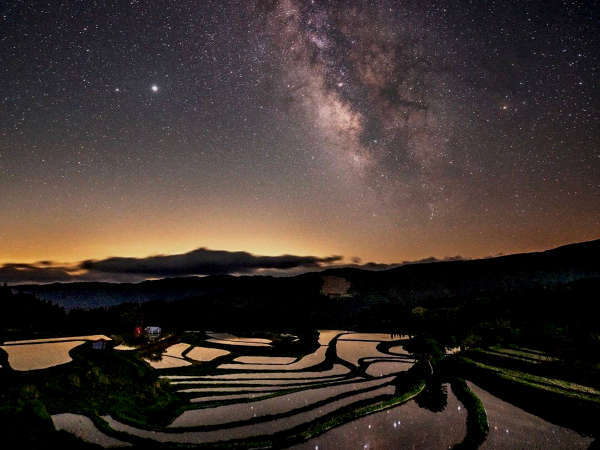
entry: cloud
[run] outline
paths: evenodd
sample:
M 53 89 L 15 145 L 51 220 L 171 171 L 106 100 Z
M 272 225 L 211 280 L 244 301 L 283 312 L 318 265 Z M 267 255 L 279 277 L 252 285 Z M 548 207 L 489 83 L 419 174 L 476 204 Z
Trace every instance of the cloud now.
M 313 256 L 282 255 L 278 256 L 262 256 L 240 251 L 236 252 L 200 248 L 183 254 L 167 255 L 158 255 L 141 258 L 125 257 L 114 257 L 98 260 L 87 260 L 72 264 L 67 264 L 50 261 L 43 261 L 32 263 L 8 263 L 0 266 L 0 281 L 12 284 L 90 281 L 135 282 L 155 278 L 193 276 L 222 275 L 228 274 L 239 275 L 244 274 L 274 276 L 292 276 L 307 272 L 320 271 L 332 268 L 354 268 L 375 271 L 381 271 L 405 265 L 461 260 L 466 259 L 460 256 L 441 258 L 430 257 L 415 261 L 405 261 L 391 264 L 370 262 L 362 263 L 359 257 L 351 258 L 350 264 L 344 263 L 342 256 L 317 257 Z
M 289 269 L 301 267 L 319 267 L 323 264 L 329 264 L 342 260 L 341 256 L 324 257 L 287 255 L 275 256 L 259 256 L 244 252 L 234 252 L 210 250 L 205 248 L 201 248 L 187 253 L 175 255 L 162 255 L 143 258 L 134 258 L 114 257 L 97 261 L 89 260 L 82 263 L 81 268 L 86 270 L 106 273 L 129 274 L 143 275 L 151 277 L 197 275 L 211 275 L 253 272 L 260 269 Z
M 41 283 L 60 281 L 73 281 L 72 275 L 63 267 L 53 267 L 49 261 L 30 264 L 20 264 L 10 263 L 0 266 L 0 281 L 10 283 L 30 282 Z
M 244 252 L 236 252 L 222 251 L 200 248 L 183 254 L 150 256 L 143 258 L 121 257 L 112 257 L 100 260 L 88 260 L 73 264 L 62 264 L 50 261 L 23 264 L 19 263 L 8 263 L 0 266 L 0 282 L 17 283 L 37 283 L 87 281 L 138 281 L 150 278 L 158 278 L 174 276 L 195 276 L 229 274 L 251 274 L 266 270 L 288 271 L 292 270 L 305 271 L 321 268 L 343 260 L 341 256 L 322 257 L 289 255 L 273 256 L 262 256 Z
M 370 262 L 362 263 L 361 258 L 353 257 L 350 259 L 350 263 L 345 263 L 328 265 L 324 265 L 311 269 L 311 271 L 318 272 L 330 269 L 358 269 L 370 271 L 383 271 L 392 269 L 407 265 L 424 264 L 445 262 L 470 260 L 468 258 L 457 255 L 442 258 L 430 257 L 417 260 L 405 261 L 394 263 L 384 263 Z M 286 270 L 268 269 L 256 271 L 256 274 L 279 277 L 284 276 L 295 276 L 307 272 L 306 269 L 297 268 Z

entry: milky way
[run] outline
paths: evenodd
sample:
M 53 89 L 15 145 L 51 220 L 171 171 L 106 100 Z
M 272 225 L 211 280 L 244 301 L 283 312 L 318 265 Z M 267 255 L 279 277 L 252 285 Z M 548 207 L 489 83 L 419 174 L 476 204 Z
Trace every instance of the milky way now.
M 155 254 L 183 254 L 199 247 L 264 255 L 339 255 L 389 263 L 432 256 L 483 256 L 504 252 L 540 249 L 597 236 L 600 225 L 599 27 L 597 7 L 590 2 L 562 2 L 326 1 L 276 0 L 254 1 L 131 2 L 115 5 L 10 2 L 1 7 L 0 94 L 0 263 L 29 263 L 46 259 L 71 262 L 112 257 L 144 257 Z
M 448 99 L 443 91 L 447 83 L 443 59 L 432 58 L 429 39 L 424 29 L 390 5 L 381 4 L 377 10 L 366 4 L 343 8 L 283 0 L 267 16 L 267 29 L 278 47 L 282 72 L 281 87 L 318 131 L 319 146 L 328 153 L 341 172 L 353 180 L 357 178 L 366 188 L 375 190 L 385 201 L 409 198 L 420 201 L 433 215 L 439 198 L 447 198 L 444 185 L 448 168 L 453 163 L 448 145 L 456 118 L 449 112 Z

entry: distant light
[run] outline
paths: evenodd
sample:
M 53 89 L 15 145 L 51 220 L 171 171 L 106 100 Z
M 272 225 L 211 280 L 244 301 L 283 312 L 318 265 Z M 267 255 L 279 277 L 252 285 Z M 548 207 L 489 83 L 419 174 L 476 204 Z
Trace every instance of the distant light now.
M 154 92 L 158 92 L 158 86 L 156 85 L 152 85 L 151 88 L 152 91 Z

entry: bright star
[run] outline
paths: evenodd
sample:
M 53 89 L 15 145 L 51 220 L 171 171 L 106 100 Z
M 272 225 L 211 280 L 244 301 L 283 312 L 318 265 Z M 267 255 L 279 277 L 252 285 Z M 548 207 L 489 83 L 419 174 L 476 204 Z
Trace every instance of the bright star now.
M 152 92 L 157 92 L 158 90 L 158 86 L 156 85 L 152 85 L 151 88 Z

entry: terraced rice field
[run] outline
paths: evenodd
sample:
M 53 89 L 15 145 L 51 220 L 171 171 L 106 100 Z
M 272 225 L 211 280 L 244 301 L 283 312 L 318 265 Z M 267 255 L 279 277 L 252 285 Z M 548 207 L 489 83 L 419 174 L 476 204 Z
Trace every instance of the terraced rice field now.
M 391 377 L 372 380 L 341 384 L 292 393 L 253 402 L 246 405 L 228 405 L 212 408 L 186 411 L 175 420 L 169 427 L 194 427 L 216 425 L 221 425 L 227 423 L 248 421 L 258 417 L 270 415 L 279 415 L 316 404 L 338 396 L 384 385 L 392 381 Z
M 257 442 L 270 442 L 272 434 L 279 433 L 279 439 L 291 434 L 297 437 L 298 433 L 352 411 L 355 407 L 383 400 L 393 400 L 397 389 L 394 383 L 397 373 L 407 370 L 413 363 L 381 350 L 391 340 L 390 335 L 357 333 L 348 334 L 355 339 L 341 341 L 338 337 L 347 336 L 343 331 L 328 330 L 321 333 L 315 350 L 304 355 L 272 354 L 278 349 L 270 340 L 258 338 L 245 338 L 222 333 L 207 333 L 204 343 L 192 348 L 186 343 L 175 344 L 165 349 L 160 362 L 148 363 L 168 373 L 160 378 L 170 381 L 173 388 L 190 401 L 188 407 L 166 427 L 157 429 L 143 428 L 111 416 L 94 419 L 106 422 L 101 431 L 83 416 L 61 414 L 53 416 L 55 426 L 75 434 L 85 440 L 107 447 L 124 445 L 128 443 L 138 444 L 140 439 L 163 443 L 202 444 L 241 439 L 241 448 L 255 446 Z M 245 344 L 257 346 L 250 355 L 244 354 Z M 224 358 L 224 362 L 216 366 L 211 361 L 218 357 Z M 384 343 L 383 347 L 376 349 L 379 343 Z M 185 367 L 176 367 L 181 363 L 185 363 Z
M 319 336 L 318 341 L 319 345 L 326 346 L 335 338 L 347 332 L 340 330 L 322 330 L 319 332 Z
M 399 345 L 398 346 L 394 346 L 389 348 L 388 352 L 395 355 L 408 355 L 408 353 L 404 348 L 403 346 Z
M 24 371 L 44 369 L 51 367 L 68 363 L 73 361 L 68 352 L 88 341 L 105 340 L 110 341 L 111 339 L 104 335 L 85 335 L 87 336 L 64 337 L 25 340 L 7 341 L 0 348 L 7 353 L 9 366 L 14 370 L 19 371 Z
M 406 336 L 393 336 L 387 333 L 345 333 L 338 339 L 343 340 L 353 340 L 378 342 L 388 342 L 409 338 Z
M 292 446 L 291 450 L 383 449 L 449 449 L 463 440 L 466 434 L 466 420 L 467 412 L 462 404 L 447 385 L 448 401 L 446 408 L 441 412 L 433 412 L 420 406 L 414 401 L 363 417 L 330 430 L 305 442 Z
M 84 335 L 86 336 L 64 337 L 60 337 L 39 339 L 25 340 L 9 341 L 5 341 L 4 345 L 22 344 L 45 343 L 57 342 L 74 341 L 93 341 L 102 339 L 103 340 L 111 340 L 110 338 L 104 335 Z
M 406 371 L 411 367 L 413 363 L 405 361 L 377 361 L 370 364 L 366 370 L 366 373 L 371 376 L 379 377 L 388 375 L 395 374 Z
M 260 338 L 240 337 L 227 333 L 205 332 L 209 337 L 205 342 L 212 343 L 221 345 L 234 346 L 266 347 L 271 347 L 272 340 Z
M 336 346 L 336 352 L 338 357 L 352 364 L 357 366 L 362 359 L 367 358 L 393 358 L 394 355 L 383 353 L 376 349 L 380 342 L 376 341 L 349 341 L 338 339 Z
M 200 347 L 196 346 L 186 354 L 187 358 L 200 362 L 212 361 L 213 359 L 230 354 L 230 352 L 226 350 L 219 349 L 206 347 Z
M 171 382 L 172 385 L 184 384 L 189 385 L 213 385 L 217 384 L 222 385 L 222 384 L 233 385 L 241 384 L 248 385 L 284 385 L 311 382 L 316 383 L 331 380 L 343 379 L 345 377 L 332 377 L 334 378 L 316 379 L 280 379 L 243 379 L 221 380 L 200 380 L 196 379 L 176 381 Z
M 264 421 L 253 424 L 209 431 L 192 431 L 172 433 L 146 430 L 130 426 L 119 422 L 109 416 L 102 417 L 112 429 L 134 436 L 154 440 L 160 442 L 198 444 L 227 440 L 246 439 L 255 437 L 268 436 L 281 432 L 287 431 L 304 424 L 309 423 L 341 409 L 363 401 L 392 395 L 395 390 L 391 385 L 356 394 L 331 402 L 324 406 L 278 419 Z
M 163 377 L 172 380 L 198 379 L 211 380 L 231 380 L 254 379 L 291 379 L 325 378 L 349 374 L 351 370 L 345 366 L 340 364 L 335 364 L 330 370 L 316 371 L 288 372 L 262 372 L 234 373 L 215 375 L 198 376 L 192 375 L 193 376 L 179 375 L 165 376 Z
M 248 364 L 290 364 L 296 361 L 298 358 L 290 357 L 273 357 L 265 356 L 267 357 L 245 356 L 234 358 L 234 362 Z
M 183 352 L 187 350 L 187 349 L 191 347 L 190 344 L 183 343 L 179 343 L 170 346 L 166 348 L 163 354 L 167 356 L 182 358 L 183 358 Z
M 128 447 L 133 444 L 124 442 L 107 435 L 99 430 L 93 422 L 88 417 L 78 414 L 65 413 L 63 414 L 57 414 L 52 416 L 52 421 L 56 430 L 64 430 L 73 434 L 86 442 L 90 442 L 107 448 Z
M 27 344 L 19 344 L 0 346 L 8 355 L 8 361 L 9 365 L 13 370 L 20 371 L 26 371 L 43 369 L 72 362 L 69 352 L 77 346 L 84 344 L 84 341 L 76 341 L 41 343 Z
M 104 335 L 86 335 L 84 336 L 60 337 L 25 340 L 5 341 L 0 348 L 7 353 L 9 366 L 14 370 L 19 371 L 39 370 L 68 363 L 72 361 L 70 351 L 88 341 L 93 341 L 100 340 L 111 341 L 111 338 Z
M 123 351 L 131 351 L 136 350 L 136 347 L 131 346 L 124 344 L 120 344 L 116 346 L 115 345 L 114 350 Z
M 188 366 L 192 365 L 192 363 L 182 358 L 173 357 L 166 355 L 162 355 L 160 359 L 155 361 L 144 357 L 144 361 L 149 364 L 152 368 L 157 369 L 170 369 Z
M 469 387 L 482 401 L 487 412 L 490 431 L 486 440 L 480 448 L 485 449 L 512 448 L 540 448 L 588 449 L 594 438 L 583 436 L 572 430 L 548 422 L 515 406 L 496 397 L 472 383 L 468 383 Z
M 289 364 L 225 364 L 219 366 L 219 369 L 238 370 L 264 370 L 262 371 L 271 370 L 302 370 L 325 362 L 327 346 L 320 346 L 315 352 L 304 357 L 295 363 Z
M 205 362 L 210 361 L 218 357 L 230 354 L 228 350 L 206 347 L 193 347 L 189 344 L 183 343 L 179 343 L 167 347 L 161 355 L 161 360 L 155 361 L 147 358 L 143 358 L 149 365 L 155 369 L 170 369 L 189 366 L 196 362 Z

